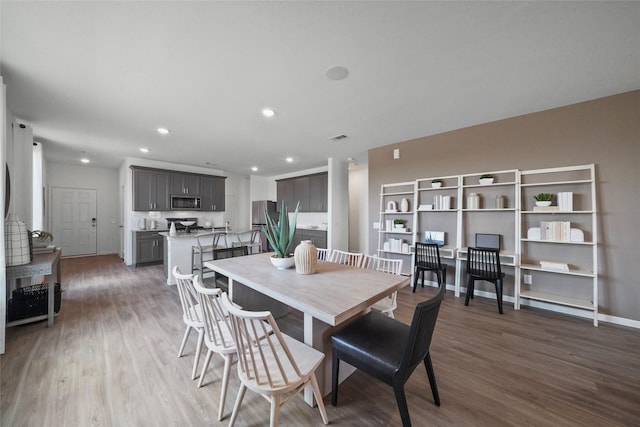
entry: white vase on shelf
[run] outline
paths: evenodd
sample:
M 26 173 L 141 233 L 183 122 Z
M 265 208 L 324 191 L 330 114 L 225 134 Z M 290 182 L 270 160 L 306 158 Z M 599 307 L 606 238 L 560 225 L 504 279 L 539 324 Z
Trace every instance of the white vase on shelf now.
M 403 198 L 401 202 L 400 207 L 401 212 L 408 212 L 409 210 L 409 201 L 407 198 Z

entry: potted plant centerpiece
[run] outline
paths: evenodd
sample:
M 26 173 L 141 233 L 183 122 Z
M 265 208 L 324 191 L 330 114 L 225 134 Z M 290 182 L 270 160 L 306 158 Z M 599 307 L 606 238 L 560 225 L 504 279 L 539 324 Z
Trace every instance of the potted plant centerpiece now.
M 279 219 L 277 223 L 270 217 L 265 209 L 265 214 L 266 224 L 263 229 L 268 240 L 275 253 L 271 258 L 271 263 L 279 269 L 286 269 L 291 268 L 294 264 L 294 258 L 292 254 L 294 236 L 296 228 L 298 211 L 299 207 L 299 201 L 297 204 L 290 223 L 286 205 L 283 199 Z
M 542 206 L 546 207 L 551 205 L 552 201 L 553 194 L 549 193 L 540 193 L 533 196 L 536 202 L 536 206 Z

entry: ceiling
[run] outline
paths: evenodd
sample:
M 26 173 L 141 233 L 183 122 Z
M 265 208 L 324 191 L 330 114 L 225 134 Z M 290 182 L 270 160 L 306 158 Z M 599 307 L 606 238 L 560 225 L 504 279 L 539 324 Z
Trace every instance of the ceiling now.
M 367 150 L 375 147 L 632 90 L 640 88 L 640 2 L 275 2 L 197 2 L 175 1 L 150 2 L 1 1 L 1 71 L 6 85 L 8 109 L 22 122 L 32 125 L 35 141 L 42 141 L 46 157 L 53 162 L 76 163 L 87 156 L 95 166 L 118 167 L 126 156 L 219 169 L 231 174 L 272 176 L 326 165 L 329 157 L 365 163 Z M 344 80 L 330 80 L 325 73 L 333 66 L 345 66 L 349 72 Z M 275 109 L 275 116 L 268 120 L 260 112 L 265 106 Z M 157 134 L 158 126 L 172 130 L 167 136 Z M 348 137 L 335 142 L 330 138 L 344 134 Z M 139 153 L 140 146 L 150 148 L 149 154 Z

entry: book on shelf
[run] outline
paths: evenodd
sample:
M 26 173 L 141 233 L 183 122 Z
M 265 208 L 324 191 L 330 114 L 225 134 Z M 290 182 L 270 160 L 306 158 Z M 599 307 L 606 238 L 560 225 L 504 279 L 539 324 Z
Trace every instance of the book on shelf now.
M 433 197 L 433 209 L 436 210 L 447 210 L 451 209 L 451 196 L 446 195 L 437 195 Z
M 557 195 L 558 211 L 573 211 L 573 192 L 558 192 Z
M 540 263 L 541 268 L 544 269 L 562 271 L 569 271 L 569 267 L 567 263 L 561 262 L 549 261 L 545 261 L 541 260 Z
M 560 206 L 534 206 L 533 209 L 533 211 L 540 212 L 556 212 L 560 210 L 559 207 Z
M 571 241 L 571 229 L 569 221 L 540 221 L 540 235 L 539 240 L 559 241 L 564 241 L 566 242 Z

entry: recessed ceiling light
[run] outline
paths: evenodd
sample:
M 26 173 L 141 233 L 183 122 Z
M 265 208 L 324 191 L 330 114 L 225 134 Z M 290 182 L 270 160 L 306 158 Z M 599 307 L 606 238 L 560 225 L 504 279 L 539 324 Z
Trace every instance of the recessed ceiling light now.
M 254 172 L 258 171 L 258 167 L 255 166 L 250 169 Z
M 81 162 L 86 164 L 91 162 L 90 161 L 90 160 L 86 158 L 82 158 L 81 161 Z
M 287 157 L 286 160 L 288 163 L 292 163 L 293 162 L 293 158 L 291 157 Z
M 273 109 L 269 108 L 264 108 L 262 111 L 263 116 L 269 118 L 273 117 L 275 115 L 275 111 Z
M 329 68 L 326 73 L 327 78 L 331 80 L 341 80 L 345 79 L 348 75 L 349 73 L 348 69 L 342 66 L 334 66 L 336 67 Z
M 143 147 L 139 149 L 140 151 L 140 152 L 144 153 L 148 153 L 150 150 L 147 148 Z
M 162 128 L 162 127 L 157 129 L 158 133 L 163 134 L 161 135 L 166 135 L 170 133 L 170 130 L 166 128 Z

